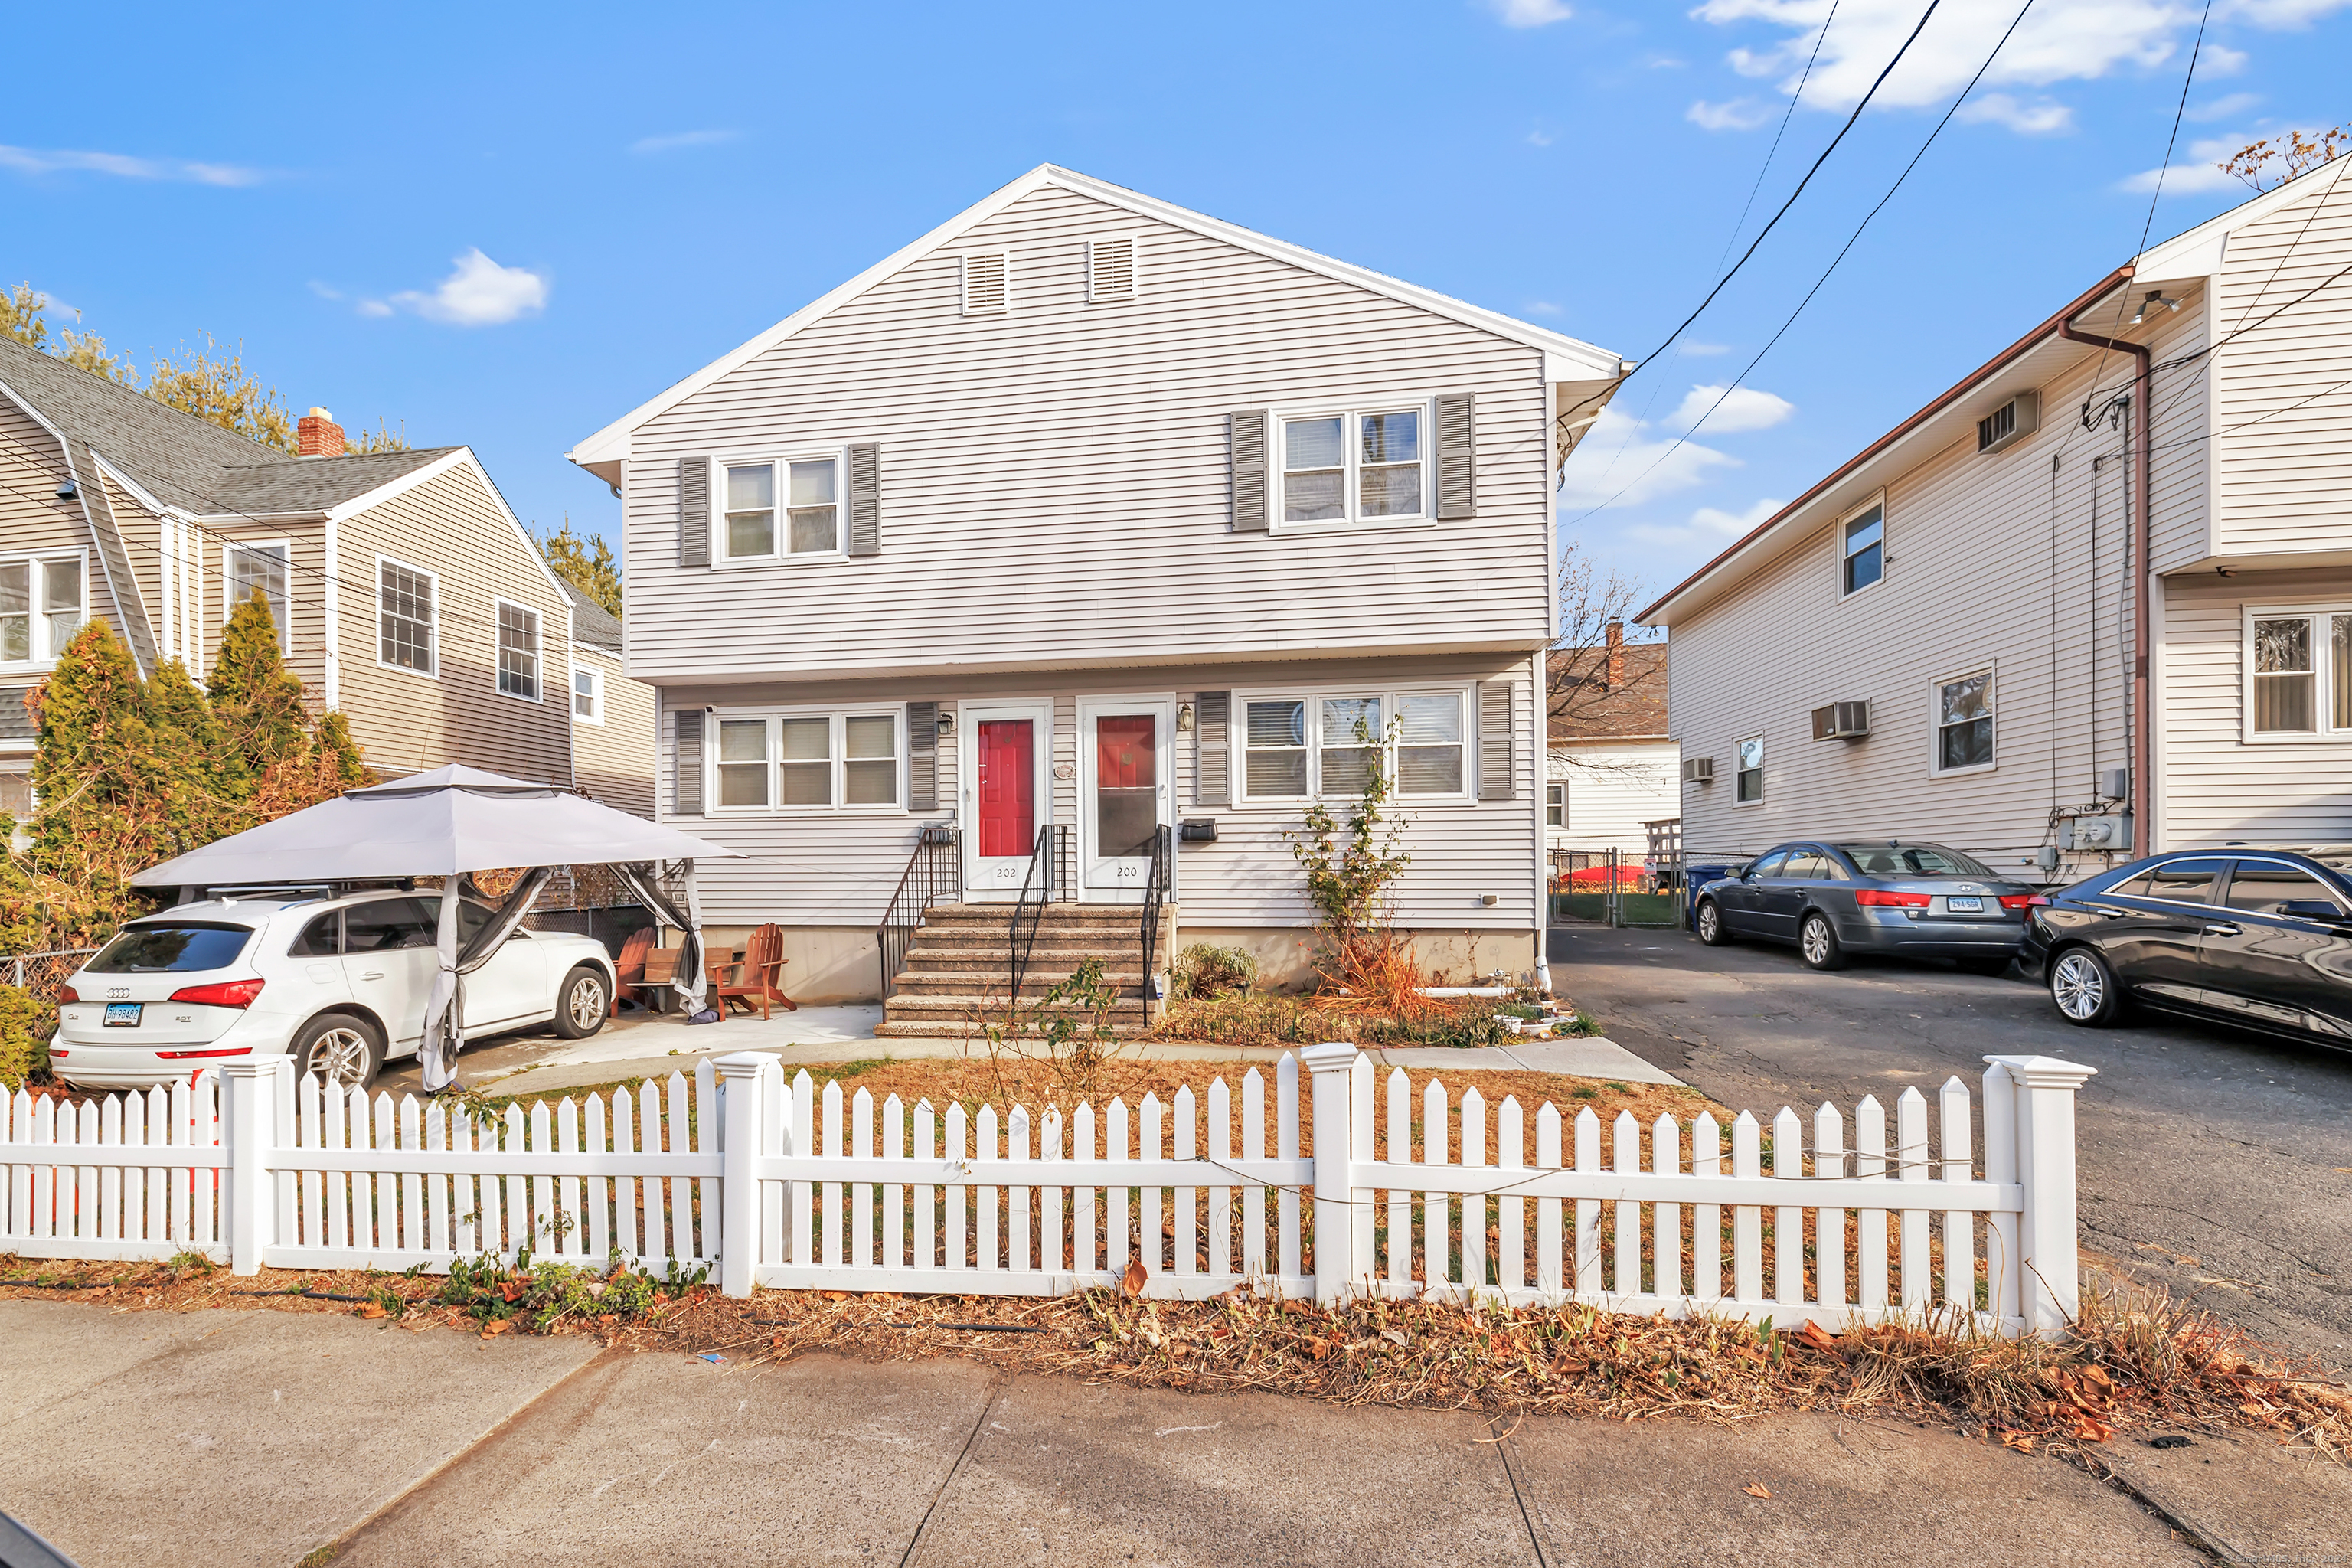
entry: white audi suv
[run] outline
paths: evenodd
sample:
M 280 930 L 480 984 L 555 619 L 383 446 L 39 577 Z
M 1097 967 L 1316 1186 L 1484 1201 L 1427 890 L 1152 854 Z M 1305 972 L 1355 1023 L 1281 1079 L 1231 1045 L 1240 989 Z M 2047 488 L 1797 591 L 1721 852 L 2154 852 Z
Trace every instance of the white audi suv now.
M 367 891 L 331 899 L 294 895 L 220 898 L 183 905 L 130 922 L 72 977 L 60 994 L 59 1023 L 49 1054 L 55 1076 L 81 1089 L 145 1088 L 239 1057 L 292 1055 L 300 1071 L 345 1088 L 370 1083 L 387 1058 L 413 1056 L 418 1048 L 427 997 L 436 972 L 437 892 Z M 519 929 L 464 985 L 468 1038 L 549 1026 L 569 1039 L 601 1029 L 614 996 L 614 966 L 603 944 L 587 936 Z M 468 939 L 493 917 L 491 909 L 468 899 L 461 909 L 461 933 Z

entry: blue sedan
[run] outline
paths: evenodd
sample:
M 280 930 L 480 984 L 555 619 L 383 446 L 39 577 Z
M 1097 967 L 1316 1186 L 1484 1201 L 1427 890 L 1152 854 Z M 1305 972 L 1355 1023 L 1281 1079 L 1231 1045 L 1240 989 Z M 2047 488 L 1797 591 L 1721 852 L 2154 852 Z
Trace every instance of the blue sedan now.
M 1895 840 L 1853 841 L 1823 839 L 1779 845 L 1729 876 L 1697 889 L 1693 927 L 1702 942 L 1713 946 L 1749 938 L 1794 944 L 1807 965 L 1819 971 L 1841 968 L 1851 952 L 1950 958 L 1962 967 L 1992 974 L 2008 969 L 2023 936 L 2022 916 L 2041 897 L 2033 886 L 2005 879 L 1960 852 L 1932 844 Z

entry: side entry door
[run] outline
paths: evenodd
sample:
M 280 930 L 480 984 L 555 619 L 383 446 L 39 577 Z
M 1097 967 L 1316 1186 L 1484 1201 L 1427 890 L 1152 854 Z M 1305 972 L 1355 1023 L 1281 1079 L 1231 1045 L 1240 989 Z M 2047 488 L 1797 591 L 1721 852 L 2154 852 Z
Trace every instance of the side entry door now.
M 2296 1029 L 2338 1043 L 2352 1044 L 2352 918 L 2341 895 L 2305 868 L 2284 861 L 2240 858 L 2233 866 L 2221 907 L 2204 927 L 2200 952 L 2203 987 L 2209 1006 L 2255 1027 Z

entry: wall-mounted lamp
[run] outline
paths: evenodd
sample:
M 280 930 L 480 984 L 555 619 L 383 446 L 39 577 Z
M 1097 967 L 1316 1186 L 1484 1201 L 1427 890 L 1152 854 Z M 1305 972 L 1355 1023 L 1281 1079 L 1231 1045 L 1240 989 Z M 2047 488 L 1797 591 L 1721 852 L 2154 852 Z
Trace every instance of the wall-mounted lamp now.
M 936 731 L 939 737 L 945 738 L 953 734 L 956 715 L 950 710 L 943 710 L 938 713 L 936 723 Z
M 2181 308 L 2181 300 L 2166 298 L 2159 290 L 2150 290 L 2137 310 L 2129 320 L 2129 324 L 2139 325 L 2159 308 L 2164 308 L 2175 313 Z
M 71 500 L 76 499 L 78 492 L 75 481 L 70 476 L 60 481 L 55 492 L 56 497 L 60 500 Z
M 1193 702 L 1181 702 L 1177 710 L 1176 727 L 1178 732 L 1187 734 L 1194 733 L 1196 729 L 1196 715 Z

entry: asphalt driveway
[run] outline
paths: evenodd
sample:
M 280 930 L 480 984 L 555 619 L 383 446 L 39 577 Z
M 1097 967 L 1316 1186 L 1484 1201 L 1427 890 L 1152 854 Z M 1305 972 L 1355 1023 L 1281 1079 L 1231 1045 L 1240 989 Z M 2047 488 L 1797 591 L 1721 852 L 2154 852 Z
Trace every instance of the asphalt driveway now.
M 1813 973 L 1787 948 L 1747 944 L 1708 950 L 1686 933 L 1568 926 L 1549 936 L 1554 984 L 1632 1052 L 1731 1105 L 1758 1111 L 1893 1096 L 1913 1082 L 1927 1092 L 1954 1072 L 1973 1085 L 1986 1054 L 2034 1052 L 2097 1068 L 2079 1103 L 2081 1211 L 2084 1247 L 2277 1342 L 2343 1362 L 2352 1361 L 2352 1055 L 2193 1025 L 2160 1021 L 2105 1031 L 2065 1025 L 2036 983 L 1968 975 L 1937 964 L 1860 961 L 1843 973 Z

